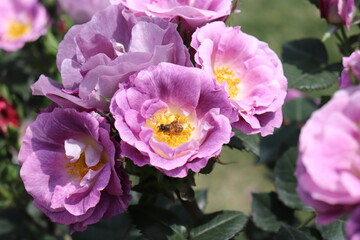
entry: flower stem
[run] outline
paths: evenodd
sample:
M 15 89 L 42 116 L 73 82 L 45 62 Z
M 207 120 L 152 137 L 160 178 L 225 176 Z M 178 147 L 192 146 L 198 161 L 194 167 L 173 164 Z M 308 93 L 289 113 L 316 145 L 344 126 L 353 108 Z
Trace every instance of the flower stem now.
M 343 47 L 345 55 L 347 56 L 351 54 L 353 50 L 352 49 L 349 39 L 345 30 L 344 26 L 341 26 L 340 28 L 340 32 L 342 37 L 344 41 L 344 43 Z

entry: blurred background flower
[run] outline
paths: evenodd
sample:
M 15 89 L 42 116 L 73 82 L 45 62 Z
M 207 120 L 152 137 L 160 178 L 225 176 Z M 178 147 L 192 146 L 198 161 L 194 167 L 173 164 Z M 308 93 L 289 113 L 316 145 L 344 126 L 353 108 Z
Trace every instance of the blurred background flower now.
M 8 132 L 8 127 L 12 127 L 14 128 L 19 127 L 20 122 L 19 121 L 19 117 L 17 112 L 13 105 L 9 103 L 6 99 L 0 96 L 0 136 L 2 135 L 6 135 Z
M 97 12 L 104 9 L 108 6 L 110 5 L 110 4 L 109 0 L 75 0 L 77 1 L 71 0 L 58 0 L 60 6 L 64 12 L 68 14 L 73 21 L 78 24 L 84 23 L 90 20 L 93 15 Z
M 49 24 L 49 18 L 46 11 L 45 7 L 40 3 L 36 0 L 29 0 L 25 1 L 21 0 L 13 0 L 9 1 L 0 1 L 0 8 L 1 12 L 0 19 L 0 49 L 10 52 L 15 51 L 20 49 L 24 46 L 26 42 L 35 41 L 42 35 L 46 34 L 46 28 Z

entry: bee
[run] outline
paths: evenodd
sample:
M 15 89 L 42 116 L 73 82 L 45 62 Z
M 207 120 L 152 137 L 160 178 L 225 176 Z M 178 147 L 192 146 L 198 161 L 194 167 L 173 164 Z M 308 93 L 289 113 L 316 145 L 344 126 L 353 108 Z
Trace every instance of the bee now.
M 176 122 L 172 122 L 170 125 L 171 132 L 175 133 L 176 134 L 181 133 L 183 130 L 183 125 L 180 123 Z
M 159 130 L 159 131 L 167 133 L 169 133 L 171 129 L 170 124 L 161 124 L 158 126 Z
M 171 134 L 178 134 L 182 132 L 183 130 L 183 128 L 182 123 L 177 123 L 179 122 L 175 121 L 169 124 L 161 124 L 158 126 L 159 130 L 160 131 L 170 135 Z

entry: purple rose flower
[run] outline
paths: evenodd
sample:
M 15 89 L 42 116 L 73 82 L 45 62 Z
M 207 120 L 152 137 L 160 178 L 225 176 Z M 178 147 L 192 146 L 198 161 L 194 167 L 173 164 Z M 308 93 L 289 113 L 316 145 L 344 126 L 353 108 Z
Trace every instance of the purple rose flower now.
M 296 174 L 298 181 L 298 193 L 305 203 L 313 207 L 318 213 L 317 221 L 323 224 L 327 224 L 343 214 L 349 212 L 355 205 L 359 205 L 360 201 L 360 185 L 359 144 L 360 134 L 359 130 L 360 114 L 360 87 L 354 87 L 336 92 L 332 99 L 319 110 L 314 113 L 302 129 L 300 136 L 298 164 Z
M 232 5 L 231 4 L 231 0 L 210 0 L 206 1 L 198 0 L 181 0 L 163 1 L 141 0 L 110 0 L 113 4 L 117 4 L 121 3 L 132 11 L 139 15 L 143 15 L 159 17 L 167 20 L 181 23 L 180 27 L 184 30 L 194 31 L 197 27 L 201 27 L 207 23 L 217 20 L 223 20 L 230 14 Z
M 239 27 L 228 27 L 222 22 L 213 22 L 197 30 L 193 35 L 191 46 L 196 50 L 195 59 L 196 63 L 217 80 L 218 84 L 223 86 L 227 90 L 232 106 L 237 109 L 239 116 L 239 120 L 232 125 L 246 134 L 252 134 L 259 133 L 263 136 L 273 133 L 274 128 L 280 126 L 282 122 L 282 113 L 281 108 L 286 95 L 287 85 L 287 80 L 284 75 L 281 62 L 275 53 L 269 48 L 267 44 L 258 40 L 254 37 L 241 32 Z
M 222 88 L 218 88 L 209 76 L 200 69 L 180 66 L 168 63 L 161 63 L 156 67 L 151 67 L 131 77 L 128 83 L 121 86 L 112 99 L 110 109 L 115 119 L 115 126 L 122 139 L 121 147 L 123 156 L 130 158 L 136 165 L 141 166 L 150 164 L 165 174 L 172 177 L 186 177 L 189 169 L 198 173 L 207 163 L 210 158 L 216 156 L 220 153 L 222 145 L 229 142 L 232 133 L 229 119 L 233 111 L 227 99 L 227 94 Z
M 347 235 L 347 239 L 350 240 L 360 240 L 360 207 L 357 207 L 351 214 L 349 218 L 346 223 L 345 227 Z
M 157 18 L 144 17 L 136 18 L 117 6 L 109 6 L 108 8 L 95 14 L 92 20 L 82 25 L 73 26 L 65 36 L 64 40 L 60 43 L 57 58 L 57 65 L 62 77 L 62 84 L 43 76 L 32 86 L 33 94 L 46 96 L 61 106 L 79 109 L 96 109 L 103 112 L 109 112 L 109 101 L 118 88 L 118 84 L 124 81 L 132 74 L 144 68 L 163 62 L 169 62 L 181 65 L 191 66 L 188 52 L 176 30 L 176 25 Z
M 77 1 L 71 0 L 59 0 L 60 7 L 77 23 L 84 23 L 90 20 L 93 15 L 98 11 L 105 9 L 106 7 L 110 5 L 110 4 L 109 0 L 75 0 Z
M 352 83 L 357 81 L 358 83 L 360 80 L 360 50 L 358 50 L 354 52 L 348 57 L 343 57 L 343 63 L 344 69 L 342 72 L 341 77 L 337 80 L 339 80 L 339 84 L 341 89 L 346 88 L 352 85 Z
M 0 18 L 0 49 L 10 52 L 15 51 L 20 49 L 24 46 L 26 42 L 36 41 L 41 35 L 45 34 L 46 30 L 46 26 L 48 22 L 48 18 L 46 10 L 37 0 L 7 0 L 5 1 L 0 1 L 0 7 L 1 11 Z
M 326 19 L 329 22 L 333 24 L 346 24 L 346 26 L 349 30 L 351 23 L 352 19 L 356 10 L 356 6 L 354 0 L 320 0 L 320 6 L 321 17 Z
M 116 160 L 118 156 L 118 149 L 109 136 L 110 127 L 104 118 L 96 113 L 78 112 L 73 109 L 66 109 L 56 108 L 52 111 L 39 114 L 36 120 L 28 128 L 23 140 L 22 146 L 19 153 L 19 161 L 22 165 L 20 173 L 26 189 L 34 199 L 33 204 L 46 214 L 52 221 L 64 224 L 70 224 L 71 231 L 84 231 L 87 225 L 98 222 L 102 218 L 107 219 L 122 212 L 127 208 L 130 198 L 130 182 L 120 163 Z

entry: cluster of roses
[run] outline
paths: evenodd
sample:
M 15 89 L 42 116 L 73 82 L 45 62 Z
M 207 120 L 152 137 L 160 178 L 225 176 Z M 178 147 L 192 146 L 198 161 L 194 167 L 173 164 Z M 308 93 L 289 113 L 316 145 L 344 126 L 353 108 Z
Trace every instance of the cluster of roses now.
M 343 65 L 344 69 L 339 79 L 340 90 L 336 92 L 330 101 L 320 109 L 314 113 L 302 129 L 300 137 L 299 155 L 296 174 L 298 181 L 298 194 L 306 204 L 312 206 L 317 213 L 317 222 L 321 224 L 328 224 L 345 214 L 350 214 L 346 223 L 346 230 L 348 239 L 355 240 L 360 239 L 360 157 L 359 153 L 360 147 L 360 84 L 360 49 L 348 56 L 343 58 Z M 320 6 L 322 17 L 326 18 L 331 24 L 345 24 L 349 30 L 356 8 L 354 0 L 338 0 L 328 1 L 320 0 Z
M 229 142 L 232 135 L 232 127 L 248 134 L 260 133 L 264 136 L 272 133 L 283 122 L 281 109 L 286 93 L 287 81 L 283 74 L 281 62 L 267 44 L 242 32 L 239 27 L 228 27 L 222 22 L 231 12 L 231 0 L 193 1 L 124 1 L 117 1 L 98 13 L 87 23 L 73 26 L 65 36 L 58 49 L 57 63 L 62 79 L 61 84 L 42 75 L 32 87 L 33 94 L 45 96 L 53 101 L 52 105 L 39 114 L 26 131 L 19 154 L 19 160 L 22 165 L 20 173 L 26 189 L 34 198 L 34 204 L 53 221 L 70 225 L 72 231 L 82 231 L 88 225 L 121 213 L 127 208 L 130 200 L 130 182 L 123 165 L 122 157 L 130 158 L 137 166 L 151 165 L 167 176 L 181 178 L 186 177 L 190 171 L 198 172 L 207 165 L 209 159 L 218 155 L 223 145 Z M 181 33 L 188 37 L 191 32 L 191 50 L 196 66 L 192 65 L 190 54 L 177 30 L 178 26 Z

